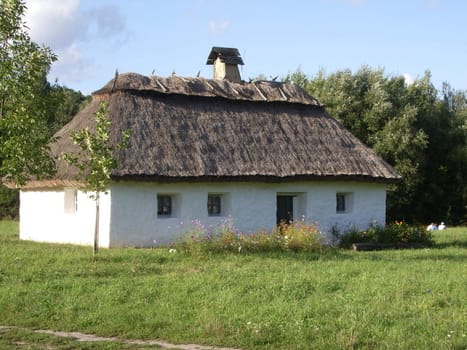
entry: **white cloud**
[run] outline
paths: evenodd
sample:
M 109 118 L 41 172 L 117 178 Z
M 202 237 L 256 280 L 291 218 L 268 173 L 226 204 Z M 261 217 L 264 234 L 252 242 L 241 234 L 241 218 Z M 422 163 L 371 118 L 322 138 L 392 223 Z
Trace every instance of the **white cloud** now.
M 230 22 L 228 20 L 224 20 L 220 21 L 211 20 L 210 22 L 209 20 L 209 28 L 211 32 L 217 34 L 221 34 L 228 30 L 230 26 Z
M 53 65 L 51 72 L 49 74 L 49 79 L 54 81 L 57 79 L 60 84 L 66 84 L 79 82 L 82 80 L 95 74 L 95 73 L 98 68 L 94 62 L 88 58 L 82 55 L 81 51 L 75 43 L 66 48 L 57 50 L 56 53 L 59 57 L 59 61 Z
M 414 82 L 414 78 L 408 73 L 404 73 L 403 75 L 405 82 L 406 85 L 409 86 L 413 84 Z
M 90 47 L 96 47 L 100 50 L 115 50 L 115 46 L 126 40 L 127 36 L 124 19 L 118 7 L 114 5 L 96 6 L 84 12 L 80 6 L 80 0 L 27 0 L 26 4 L 28 9 L 25 19 L 26 23 L 30 29 L 31 38 L 36 42 L 50 47 L 58 56 L 59 60 L 53 66 L 49 76 L 53 79 L 57 76 L 60 82 L 65 84 L 85 79 L 91 75 L 97 66 L 86 54 Z
M 77 40 L 84 34 L 86 24 L 79 12 L 79 0 L 28 0 L 27 5 L 28 9 L 25 20 L 30 29 L 31 36 L 34 41 L 45 44 L 54 49 L 59 49 L 64 48 Z
M 60 50 L 62 59 L 61 59 L 64 64 L 75 64 L 82 60 L 82 56 L 76 44 L 73 44 L 64 49 Z

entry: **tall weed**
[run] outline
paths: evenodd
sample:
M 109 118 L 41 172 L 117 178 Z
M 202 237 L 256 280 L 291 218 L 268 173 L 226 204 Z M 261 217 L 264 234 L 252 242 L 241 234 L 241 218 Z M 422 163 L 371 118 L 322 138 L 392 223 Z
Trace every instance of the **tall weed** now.
M 262 231 L 255 233 L 248 234 L 237 231 L 233 226 L 230 221 L 225 221 L 224 224 L 214 227 L 206 227 L 199 222 L 195 222 L 195 229 L 187 233 L 183 240 L 176 245 L 185 251 L 193 253 L 206 252 L 235 252 L 239 253 L 246 252 L 262 252 L 281 251 L 304 252 L 313 252 L 319 250 L 323 245 L 323 237 L 316 224 L 306 223 L 304 219 L 299 221 L 287 223 L 283 222 L 275 228 L 272 232 Z

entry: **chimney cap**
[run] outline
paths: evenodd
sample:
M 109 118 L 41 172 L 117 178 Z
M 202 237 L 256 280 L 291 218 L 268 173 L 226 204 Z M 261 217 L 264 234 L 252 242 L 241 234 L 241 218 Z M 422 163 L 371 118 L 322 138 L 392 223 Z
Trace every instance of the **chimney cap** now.
M 212 47 L 212 48 L 207 60 L 207 65 L 213 65 L 216 59 L 219 58 L 223 63 L 235 65 L 244 65 L 243 61 L 237 48 L 233 48 L 217 47 Z

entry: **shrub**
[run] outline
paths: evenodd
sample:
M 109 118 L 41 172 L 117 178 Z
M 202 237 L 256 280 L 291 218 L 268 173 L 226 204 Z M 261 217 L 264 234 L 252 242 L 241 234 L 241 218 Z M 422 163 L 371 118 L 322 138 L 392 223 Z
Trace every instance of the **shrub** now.
M 321 247 L 323 243 L 322 236 L 316 225 L 307 223 L 303 220 L 288 223 L 281 222 L 276 229 L 275 234 L 280 244 L 285 250 L 298 251 L 314 251 Z
M 371 224 L 366 231 L 352 229 L 345 231 L 342 235 L 334 233 L 339 239 L 340 245 L 342 247 L 348 248 L 354 243 L 394 244 L 394 245 L 399 246 L 411 243 L 416 243 L 426 245 L 431 245 L 433 242 L 433 238 L 430 232 L 419 226 L 411 226 L 402 221 L 398 221 L 384 226 Z
M 182 241 L 178 243 L 179 247 L 184 250 L 191 253 L 208 252 L 258 252 L 279 251 L 310 252 L 318 250 L 322 247 L 322 236 L 318 229 L 317 225 L 307 223 L 303 220 L 287 223 L 282 223 L 275 229 L 271 232 L 261 231 L 258 233 L 247 234 L 236 231 L 230 221 L 226 220 L 220 225 L 213 227 L 206 227 L 198 221 L 193 222 L 195 226 L 194 230 L 188 232 Z
M 17 219 L 19 215 L 19 191 L 16 189 L 10 189 L 1 184 L 0 185 L 0 219 Z
M 339 246 L 345 248 L 350 248 L 353 243 L 368 243 L 375 242 L 374 230 L 361 231 L 355 228 L 347 229 L 342 235 L 338 230 L 334 228 L 332 233 Z

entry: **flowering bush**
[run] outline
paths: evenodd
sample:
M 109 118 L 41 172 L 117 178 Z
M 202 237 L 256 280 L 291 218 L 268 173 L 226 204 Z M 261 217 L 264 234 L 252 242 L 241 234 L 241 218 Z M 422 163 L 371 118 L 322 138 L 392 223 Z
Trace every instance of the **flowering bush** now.
M 277 226 L 276 233 L 279 241 L 285 250 L 300 251 L 313 251 L 322 246 L 323 242 L 322 236 L 318 229 L 317 225 L 307 223 L 303 220 L 288 223 L 282 222 Z
M 241 233 L 235 230 L 230 220 L 227 220 L 219 225 L 212 227 L 206 227 L 198 221 L 194 221 L 195 230 L 189 232 L 179 244 L 185 251 L 194 252 L 206 251 L 211 252 L 218 251 L 239 252 L 291 251 L 298 252 L 308 252 L 315 251 L 322 247 L 322 236 L 318 229 L 317 225 L 307 223 L 303 220 L 287 223 L 282 223 L 275 229 L 271 232 L 262 231 L 258 233 L 250 234 Z
M 349 247 L 354 243 L 366 243 L 387 244 L 402 245 L 410 243 L 417 243 L 425 245 L 430 245 L 434 242 L 430 231 L 426 231 L 423 227 L 415 226 L 411 226 L 402 221 L 396 221 L 385 226 L 371 224 L 367 230 L 363 231 L 355 229 L 349 229 L 342 234 L 334 233 L 339 240 L 341 247 Z
M 372 230 L 361 231 L 355 228 L 348 229 L 343 233 L 339 232 L 335 227 L 332 232 L 339 246 L 345 248 L 350 248 L 353 243 L 371 243 L 376 241 Z

